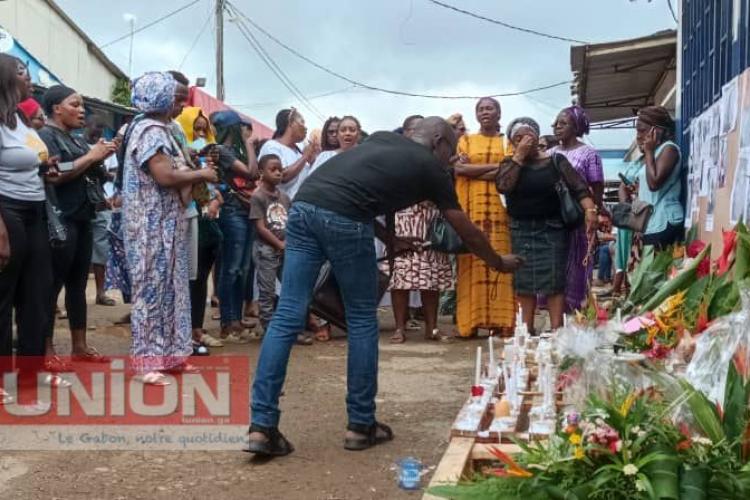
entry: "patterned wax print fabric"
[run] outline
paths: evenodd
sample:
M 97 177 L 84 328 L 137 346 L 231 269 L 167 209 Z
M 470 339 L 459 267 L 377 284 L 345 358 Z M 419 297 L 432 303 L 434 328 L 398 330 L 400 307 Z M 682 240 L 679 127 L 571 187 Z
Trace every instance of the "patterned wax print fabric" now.
M 514 296 L 511 274 L 499 274 L 491 269 L 479 258 L 471 254 L 457 256 L 457 265 L 458 273 L 456 285 L 457 299 L 457 327 L 460 336 L 468 337 L 478 328 L 489 328 L 512 327 L 514 319 Z M 508 215 L 495 186 L 495 182 L 456 176 L 456 190 L 460 204 L 473 223 L 477 225 L 488 238 L 493 249 L 500 254 L 509 254 L 511 249 Z M 459 152 L 468 155 L 470 165 L 499 164 L 506 152 L 503 134 L 491 137 L 480 134 L 462 136 L 458 145 Z
M 126 151 L 124 168 L 123 201 L 123 238 L 128 275 L 132 288 L 131 328 L 132 332 L 131 363 L 134 371 L 142 373 L 173 368 L 184 363 L 192 353 L 191 336 L 191 320 L 188 275 L 188 251 L 184 210 L 178 190 L 161 187 L 157 184 L 148 167 L 148 161 L 159 152 L 170 155 L 174 168 L 184 167 L 184 159 L 166 124 L 146 118 L 136 124 Z

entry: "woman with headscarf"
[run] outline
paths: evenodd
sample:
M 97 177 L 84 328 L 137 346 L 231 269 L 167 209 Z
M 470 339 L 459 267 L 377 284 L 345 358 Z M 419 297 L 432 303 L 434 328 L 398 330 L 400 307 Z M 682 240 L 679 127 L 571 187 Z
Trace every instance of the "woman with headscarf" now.
M 14 309 L 18 341 L 16 362 L 19 384 L 34 383 L 45 353 L 45 343 L 48 318 L 52 313 L 49 307 L 49 291 L 52 286 L 52 267 L 45 214 L 45 192 L 43 176 L 46 169 L 55 163 L 48 161 L 48 151 L 25 115 L 18 111 L 18 103 L 29 96 L 31 82 L 26 65 L 16 57 L 0 53 L 0 405 L 13 402 L 13 397 L 3 389 L 4 375 L 12 371 Z M 59 385 L 60 378 L 52 375 L 47 381 L 51 385 Z
M 30 125 L 33 129 L 38 131 L 44 127 L 46 119 L 43 111 L 39 103 L 32 97 L 29 97 L 24 100 L 18 105 L 18 109 L 25 115 Z
M 196 265 L 195 273 L 190 275 L 190 294 L 194 349 L 197 354 L 205 354 L 205 349 L 200 347 L 222 347 L 223 343 L 206 332 L 203 328 L 204 324 L 209 274 L 220 251 L 222 236 L 216 221 L 223 199 L 212 185 L 207 193 L 209 197 L 197 211 L 195 232 L 197 237 Z M 208 117 L 205 116 L 199 107 L 185 107 L 175 121 L 179 124 L 184 134 L 189 153 L 194 156 L 194 163 L 205 164 L 208 160 L 205 156 L 201 156 L 207 146 L 217 142 Z
M 219 179 L 214 168 L 190 170 L 181 148 L 170 131 L 170 123 L 179 112 L 183 103 L 176 100 L 177 81 L 169 73 L 154 72 L 145 74 L 133 82 L 132 103 L 144 116 L 132 126 L 128 133 L 124 159 L 122 203 L 124 241 L 128 272 L 132 285 L 133 304 L 131 314 L 132 344 L 131 350 L 132 364 L 135 371 L 143 375 L 143 383 L 160 385 L 168 383 L 161 371 L 190 370 L 187 360 L 192 353 L 189 291 L 185 209 L 190 200 L 190 191 L 195 184 L 206 182 L 215 183 Z
M 256 157 L 250 134 L 243 126 L 244 120 L 235 111 L 228 110 L 211 113 L 210 119 L 216 133 L 219 172 L 221 176 L 221 185 L 220 189 L 224 202 L 218 221 L 222 236 L 221 257 L 219 263 L 218 291 L 221 322 L 221 340 L 230 343 L 247 343 L 254 337 L 242 324 L 246 288 L 252 264 L 251 256 L 253 240 L 253 227 L 249 217 L 250 197 L 258 174 Z
M 96 209 L 103 207 L 106 203 L 99 173 L 102 162 L 116 151 L 116 144 L 102 140 L 91 146 L 72 132 L 84 126 L 85 111 L 83 99 L 74 89 L 60 85 L 49 87 L 44 96 L 44 109 L 49 119 L 45 127 L 39 131 L 39 135 L 45 143 L 50 155 L 59 157 L 60 176 L 47 178 L 52 187 L 53 203 L 61 213 L 61 220 L 67 235 L 66 240 L 52 246 L 52 256 L 54 282 L 50 297 L 50 308 L 54 311 L 59 293 L 65 286 L 65 302 L 72 339 L 72 355 L 75 360 L 95 362 L 108 362 L 108 359 L 87 344 L 87 315 L 86 292 L 93 245 L 92 223 Z M 53 344 L 54 317 L 50 317 L 48 324 L 47 354 L 50 358 L 50 368 L 63 369 L 69 368 L 56 357 Z
M 482 98 L 476 104 L 476 117 L 480 125 L 479 133 L 462 136 L 458 144 L 459 161 L 454 167 L 456 189 L 461 206 L 474 223 L 481 228 L 490 241 L 495 251 L 502 254 L 510 254 L 510 239 L 507 213 L 491 180 L 485 180 L 480 177 L 497 171 L 498 165 L 506 153 L 505 138 L 500 132 L 501 107 L 499 102 L 493 98 Z M 514 301 L 511 276 L 507 274 L 497 274 L 480 259 L 471 254 L 458 256 L 458 275 L 456 283 L 457 301 L 457 324 L 458 334 L 463 337 L 473 336 L 478 328 L 488 328 L 494 334 L 500 329 L 512 328 L 514 316 Z
M 513 120 L 508 127 L 507 134 L 514 147 L 514 155 L 501 162 L 496 179 L 497 190 L 505 196 L 511 221 L 512 251 L 525 259 L 524 265 L 514 273 L 514 288 L 523 312 L 523 319 L 530 332 L 534 332 L 534 319 L 538 295 L 546 296 L 550 317 L 552 330 L 562 327 L 565 302 L 566 270 L 570 240 L 570 230 L 562 223 L 561 204 L 555 185 L 560 179 L 566 184 L 571 194 L 582 206 L 585 211 L 586 230 L 590 233 L 596 230 L 597 211 L 587 184 L 563 155 L 555 152 L 553 157 L 538 148 L 539 126 L 533 119 L 524 117 Z
M 654 208 L 642 237 L 644 247 L 651 246 L 657 249 L 662 249 L 681 241 L 684 235 L 684 207 L 681 200 L 682 190 L 682 172 L 681 153 L 678 145 L 673 141 L 675 124 L 668 111 L 663 106 L 651 106 L 642 108 L 638 112 L 636 122 L 636 142 L 644 157 L 627 171 L 625 176 L 629 183 L 620 185 L 620 201 L 630 201 L 634 195 Z
M 601 157 L 595 149 L 581 141 L 582 137 L 589 133 L 589 121 L 584 109 L 577 105 L 563 109 L 558 115 L 553 125 L 555 136 L 559 144 L 550 150 L 550 154 L 559 153 L 565 156 L 573 167 L 588 184 L 593 199 L 600 211 L 604 209 L 602 202 L 603 197 L 604 177 Z M 593 272 L 593 254 L 596 242 L 588 238 L 584 228 L 580 228 L 571 234 L 571 240 L 568 253 L 566 299 L 566 310 L 572 312 L 583 308 L 587 298 Z

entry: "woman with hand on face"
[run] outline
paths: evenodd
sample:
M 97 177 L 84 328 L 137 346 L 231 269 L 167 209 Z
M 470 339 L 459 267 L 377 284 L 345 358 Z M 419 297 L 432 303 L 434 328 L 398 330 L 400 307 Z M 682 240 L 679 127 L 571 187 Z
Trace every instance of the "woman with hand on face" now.
M 25 115 L 18 110 L 19 103 L 29 97 L 31 82 L 26 65 L 15 57 L 0 53 L 0 405 L 13 402 L 13 398 L 2 388 L 4 374 L 12 372 L 14 308 L 18 340 L 16 364 L 20 385 L 34 382 L 38 371 L 42 369 L 42 360 L 45 354 L 46 328 L 52 311 L 49 306 L 49 291 L 52 287 L 52 267 L 45 214 L 45 201 L 44 176 L 56 174 L 54 159 L 48 160 L 48 151 Z M 52 385 L 59 385 L 60 378 L 53 375 L 46 380 Z
M 481 98 L 476 105 L 476 118 L 480 125 L 479 133 L 462 136 L 458 144 L 459 161 L 454 167 L 456 189 L 461 206 L 470 218 L 487 236 L 496 252 L 503 254 L 510 254 L 510 240 L 507 211 L 497 193 L 493 181 L 482 177 L 496 172 L 499 164 L 506 154 L 505 138 L 500 132 L 501 107 L 498 101 L 493 98 Z M 463 337 L 473 336 L 478 328 L 487 328 L 493 333 L 512 327 L 514 316 L 514 300 L 512 286 L 512 277 L 508 274 L 496 274 L 482 260 L 471 254 L 458 255 L 458 274 L 456 282 L 457 304 L 457 322 L 458 334 Z
M 91 146 L 71 132 L 85 126 L 85 110 L 82 97 L 73 89 L 60 85 L 49 87 L 44 96 L 44 106 L 48 119 L 46 126 L 38 132 L 47 147 L 50 155 L 59 157 L 59 176 L 47 179 L 53 188 L 54 198 L 53 203 L 61 213 L 61 219 L 67 234 L 65 241 L 53 246 L 52 255 L 54 282 L 50 297 L 50 309 L 54 311 L 59 293 L 65 286 L 65 302 L 72 339 L 72 355 L 75 360 L 94 362 L 109 362 L 86 341 L 87 323 L 86 289 L 91 261 L 93 240 L 92 223 L 97 208 L 106 203 L 105 196 L 97 174 L 104 160 L 116 152 L 116 144 L 101 139 Z M 52 370 L 68 369 L 55 354 L 53 342 L 54 317 L 51 316 L 48 327 L 47 353 L 50 358 L 47 365 Z
M 620 201 L 631 201 L 634 196 L 652 205 L 653 211 L 642 237 L 642 245 L 662 249 L 682 241 L 684 234 L 684 208 L 681 201 L 682 185 L 682 174 L 681 153 L 677 144 L 673 141 L 675 124 L 666 108 L 659 106 L 650 106 L 639 109 L 636 122 L 636 142 L 643 155 L 640 161 L 633 165 L 624 175 L 630 184 L 620 183 Z
M 134 370 L 143 375 L 143 383 L 165 386 L 163 371 L 185 371 L 193 369 L 186 361 L 192 353 L 189 287 L 186 207 L 190 200 L 184 195 L 192 186 L 203 182 L 216 183 L 218 178 L 215 168 L 191 170 L 181 149 L 170 130 L 170 124 L 184 104 L 178 83 L 169 73 L 149 72 L 134 81 L 131 102 L 145 116 L 132 127 L 124 156 L 122 204 L 124 242 L 129 277 L 132 281 L 133 305 L 131 315 L 132 342 L 131 359 Z
M 586 231 L 590 234 L 597 230 L 597 211 L 586 181 L 580 176 L 563 155 L 557 153 L 554 158 L 538 148 L 539 126 L 533 119 L 524 117 L 512 121 L 508 127 L 508 135 L 514 147 L 514 155 L 501 162 L 496 179 L 497 190 L 505 195 L 511 222 L 512 251 L 525 259 L 525 265 L 514 273 L 514 290 L 523 310 L 523 319 L 530 332 L 534 332 L 534 323 L 537 295 L 546 296 L 552 330 L 562 327 L 565 302 L 566 270 L 571 230 L 563 224 L 560 200 L 554 185 L 560 180 L 564 181 L 571 194 L 582 206 L 585 212 Z
M 558 145 L 550 149 L 550 154 L 558 153 L 564 155 L 572 166 L 587 183 L 591 192 L 593 200 L 600 211 L 604 211 L 603 201 L 604 175 L 601 157 L 595 149 L 581 141 L 582 137 L 589 133 L 589 119 L 581 106 L 572 106 L 560 111 L 553 126 Z M 595 241 L 591 241 L 582 227 L 571 234 L 567 268 L 566 309 L 570 312 L 582 309 L 586 302 L 593 272 Z

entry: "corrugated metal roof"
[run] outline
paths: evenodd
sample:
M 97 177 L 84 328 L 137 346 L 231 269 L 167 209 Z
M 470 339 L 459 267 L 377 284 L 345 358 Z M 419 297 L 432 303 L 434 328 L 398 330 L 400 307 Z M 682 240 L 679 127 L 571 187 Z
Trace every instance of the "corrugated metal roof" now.
M 571 66 L 574 76 L 573 95 L 577 97 L 578 103 L 586 109 L 592 122 L 601 122 L 625 118 L 633 116 L 633 109 L 648 105 L 654 104 L 654 96 L 661 83 L 676 66 L 676 54 L 677 34 L 675 30 L 667 30 L 645 37 L 615 42 L 578 46 L 571 47 Z

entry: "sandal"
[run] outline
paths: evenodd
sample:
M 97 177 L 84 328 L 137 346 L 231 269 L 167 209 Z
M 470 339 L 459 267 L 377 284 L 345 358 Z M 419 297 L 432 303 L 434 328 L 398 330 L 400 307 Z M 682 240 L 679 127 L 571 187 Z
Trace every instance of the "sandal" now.
M 238 332 L 231 332 L 225 336 L 221 336 L 220 339 L 223 343 L 228 344 L 246 344 L 250 342 L 250 340 L 245 338 L 241 337 Z
M 195 374 L 200 373 L 200 369 L 194 365 L 185 362 L 181 364 L 162 371 L 165 373 L 172 374 Z
M 261 433 L 267 437 L 263 440 L 249 440 L 248 447 L 242 451 L 262 456 L 275 457 L 288 455 L 294 451 L 294 447 L 281 433 L 277 427 L 262 427 L 252 423 L 249 429 L 249 433 Z
M 101 297 L 97 297 L 95 301 L 96 305 L 110 306 L 115 306 L 116 304 L 115 300 L 109 297 L 105 296 Z
M 401 329 L 397 329 L 391 337 L 390 336 L 389 342 L 392 344 L 401 344 L 405 343 L 406 339 L 405 335 Z
M 327 342 L 331 340 L 331 328 L 330 324 L 326 324 L 317 328 L 314 334 L 315 340 L 322 342 Z
M 299 345 L 309 346 L 313 344 L 313 339 L 311 336 L 304 334 L 297 334 L 296 344 Z
M 426 340 L 437 341 L 448 344 L 454 342 L 453 336 L 443 333 L 438 328 L 434 328 L 430 334 L 426 334 L 425 337 Z
M 224 345 L 222 341 L 214 337 L 209 334 L 204 332 L 200 335 L 199 340 L 200 344 L 207 347 L 223 347 Z
M 99 363 L 110 363 L 110 358 L 99 353 L 96 349 L 92 347 L 88 347 L 86 352 L 82 354 L 72 354 L 70 358 L 74 361 L 82 362 Z
M 47 358 L 44 363 L 44 367 L 46 371 L 54 373 L 66 372 L 70 372 L 74 371 L 71 364 L 63 360 L 56 354 Z
M 370 426 L 350 423 L 346 429 L 362 436 L 354 438 L 346 437 L 344 443 L 344 448 L 351 451 L 361 451 L 386 442 L 393 440 L 394 435 L 390 427 L 381 423 L 376 422 Z
M 141 382 L 145 385 L 162 386 L 170 385 L 171 383 L 164 374 L 158 372 L 149 372 L 140 377 Z

